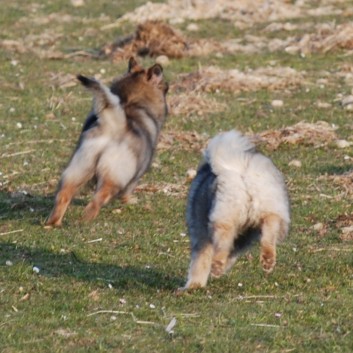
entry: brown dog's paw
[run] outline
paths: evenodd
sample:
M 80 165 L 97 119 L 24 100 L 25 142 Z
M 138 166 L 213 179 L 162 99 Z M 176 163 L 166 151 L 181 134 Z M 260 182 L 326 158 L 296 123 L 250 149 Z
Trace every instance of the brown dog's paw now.
M 56 217 L 49 217 L 46 221 L 44 225 L 45 230 L 46 229 L 49 229 L 55 227 L 60 227 L 62 224 L 62 220 Z

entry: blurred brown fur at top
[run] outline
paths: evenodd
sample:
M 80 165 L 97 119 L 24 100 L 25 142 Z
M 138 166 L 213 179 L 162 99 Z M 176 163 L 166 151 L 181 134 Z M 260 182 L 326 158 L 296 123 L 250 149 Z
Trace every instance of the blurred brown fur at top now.
M 92 220 L 98 215 L 100 208 L 115 196 L 119 197 L 127 203 L 140 178 L 148 169 L 152 160 L 160 131 L 167 115 L 167 106 L 165 97 L 168 90 L 168 84 L 164 81 L 162 65 L 156 64 L 147 69 L 141 67 L 134 58 L 130 58 L 127 73 L 113 82 L 110 89 L 95 79 L 79 75 L 78 79 L 86 88 L 92 92 L 94 98 L 93 110 L 88 116 L 84 125 L 75 151 L 61 178 L 56 196 L 54 207 L 46 223 L 50 226 L 60 226 L 64 215 L 73 197 L 80 187 L 93 178 L 96 178 L 96 190 L 92 200 L 86 207 L 84 213 L 84 220 Z
M 135 34 L 118 38 L 114 43 L 106 45 L 102 50 L 101 54 L 110 57 L 114 60 L 122 60 L 134 55 L 156 57 L 160 55 L 165 55 L 171 58 L 180 58 L 186 55 L 187 44 L 182 35 L 176 32 L 172 27 L 165 23 L 157 21 L 147 21 L 137 27 Z

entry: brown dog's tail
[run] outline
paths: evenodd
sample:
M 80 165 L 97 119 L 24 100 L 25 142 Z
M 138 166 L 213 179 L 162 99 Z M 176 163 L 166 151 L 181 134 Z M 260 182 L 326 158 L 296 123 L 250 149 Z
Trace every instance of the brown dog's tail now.
M 119 97 L 111 92 L 109 88 L 94 78 L 90 78 L 79 74 L 77 78 L 81 83 L 85 87 L 92 92 L 94 99 L 94 110 L 97 115 L 99 115 L 106 109 L 112 108 L 120 106 L 120 101 Z

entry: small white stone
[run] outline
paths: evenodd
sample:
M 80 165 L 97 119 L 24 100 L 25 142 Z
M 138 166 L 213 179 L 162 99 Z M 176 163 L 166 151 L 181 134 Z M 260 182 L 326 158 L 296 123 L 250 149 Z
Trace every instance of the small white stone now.
M 12 266 L 13 264 L 13 262 L 9 260 L 6 261 L 6 266 Z
M 190 181 L 194 179 L 197 173 L 195 169 L 188 169 L 186 173 L 187 182 L 188 181 Z
M 150 304 L 149 306 L 151 309 L 155 309 L 155 305 L 154 304 Z
M 353 95 L 348 95 L 350 96 L 347 96 L 343 98 L 342 99 L 341 103 L 343 106 L 352 105 L 353 103 Z
M 339 148 L 346 148 L 352 145 L 352 143 L 346 140 L 336 140 L 336 146 Z
M 319 231 L 323 229 L 324 227 L 323 223 L 319 222 L 320 223 L 316 223 L 313 227 L 313 228 L 315 231 Z
M 332 107 L 332 105 L 330 103 L 318 101 L 316 104 L 318 108 L 327 109 Z
M 238 287 L 243 287 L 243 284 L 242 283 L 238 283 Z
M 283 107 L 284 103 L 282 100 L 273 100 L 271 103 L 272 107 L 276 108 Z
M 40 271 L 40 270 L 37 266 L 33 266 L 32 270 L 34 271 L 32 272 L 39 273 Z
M 185 28 L 189 31 L 195 31 L 193 32 L 198 31 L 199 31 L 199 26 L 195 23 L 191 23 Z
M 84 0 L 71 0 L 71 2 L 72 6 L 76 7 L 80 7 L 84 5 L 84 3 L 85 5 Z
M 291 55 L 294 55 L 299 53 L 300 49 L 299 47 L 295 46 L 289 46 L 285 48 L 285 52 Z
M 302 164 L 301 161 L 297 160 L 291 160 L 288 164 L 289 166 L 293 166 L 299 168 L 303 165 Z
M 22 128 L 22 123 L 18 122 L 17 124 L 16 122 L 16 127 L 20 129 Z
M 156 63 L 157 63 L 165 67 L 166 65 L 167 67 L 170 63 L 170 61 L 168 57 L 169 56 L 163 55 L 161 55 L 156 58 Z

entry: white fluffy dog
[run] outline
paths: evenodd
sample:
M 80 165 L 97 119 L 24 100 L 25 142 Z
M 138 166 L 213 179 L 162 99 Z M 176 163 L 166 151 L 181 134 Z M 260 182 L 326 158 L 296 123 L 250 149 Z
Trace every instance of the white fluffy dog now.
M 206 285 L 210 273 L 215 277 L 219 277 L 232 267 L 238 255 L 251 244 L 253 240 L 260 239 L 261 249 L 260 260 L 264 271 L 268 273 L 272 271 L 276 262 L 276 243 L 285 237 L 288 232 L 290 221 L 289 199 L 282 175 L 269 158 L 256 151 L 254 146 L 249 139 L 237 131 L 233 130 L 218 135 L 210 141 L 204 153 L 204 160 L 198 170 L 197 174 L 190 187 L 187 211 L 187 221 L 191 245 L 191 262 L 187 282 L 184 289 L 202 287 Z

